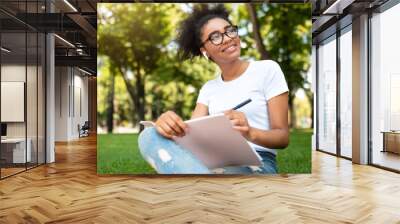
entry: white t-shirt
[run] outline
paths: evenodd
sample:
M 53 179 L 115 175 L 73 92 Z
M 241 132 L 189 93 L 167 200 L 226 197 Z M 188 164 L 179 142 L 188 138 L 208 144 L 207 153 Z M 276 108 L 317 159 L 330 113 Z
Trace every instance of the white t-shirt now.
M 251 61 L 245 72 L 236 79 L 229 81 L 223 81 L 220 73 L 220 75 L 216 78 L 205 83 L 200 90 L 197 102 L 208 106 L 209 114 L 211 115 L 223 112 L 232 108 L 242 102 L 250 98 L 252 101 L 237 110 L 245 113 L 249 124 L 252 127 L 264 130 L 270 130 L 267 101 L 273 97 L 288 91 L 288 87 L 282 71 L 279 65 L 275 62 L 271 60 L 263 60 L 261 61 Z M 268 151 L 276 154 L 276 150 L 267 148 L 250 142 L 248 142 L 256 151 Z

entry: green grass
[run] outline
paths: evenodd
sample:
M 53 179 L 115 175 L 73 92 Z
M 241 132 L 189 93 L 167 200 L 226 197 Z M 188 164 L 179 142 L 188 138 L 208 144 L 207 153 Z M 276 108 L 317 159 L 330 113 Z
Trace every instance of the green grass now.
M 155 174 L 156 172 L 142 157 L 139 151 L 137 141 L 138 134 L 99 134 L 97 140 L 97 170 L 99 174 Z M 311 173 L 311 138 L 312 130 L 292 130 L 290 136 L 290 144 L 287 148 L 278 152 L 277 160 L 279 173 Z
M 97 173 L 102 174 L 155 174 L 156 172 L 142 157 L 139 151 L 137 141 L 138 134 L 99 134 L 97 137 Z
M 290 141 L 289 145 L 286 149 L 278 151 L 277 161 L 278 167 L 278 173 L 311 173 L 311 141 L 312 129 L 303 129 L 297 130 L 295 129 L 290 131 Z

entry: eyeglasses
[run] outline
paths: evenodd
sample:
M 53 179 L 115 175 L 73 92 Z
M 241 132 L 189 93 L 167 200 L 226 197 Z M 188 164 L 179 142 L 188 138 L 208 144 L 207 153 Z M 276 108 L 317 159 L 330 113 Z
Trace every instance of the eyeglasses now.
M 206 41 L 205 41 L 200 45 L 202 46 L 208 41 L 217 46 L 223 43 L 224 35 L 225 35 L 232 39 L 238 36 L 238 27 L 233 25 L 225 27 L 225 32 L 223 33 L 216 31 L 212 32 L 208 37 Z

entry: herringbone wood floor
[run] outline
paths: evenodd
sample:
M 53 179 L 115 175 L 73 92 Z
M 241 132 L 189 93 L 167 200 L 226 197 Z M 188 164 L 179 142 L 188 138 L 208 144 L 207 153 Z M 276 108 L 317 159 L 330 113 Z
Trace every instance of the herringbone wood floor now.
M 351 162 L 318 152 L 313 152 L 313 174 L 307 175 L 203 177 L 193 176 L 186 177 L 116 176 L 101 177 L 96 175 L 96 140 L 94 136 L 80 141 L 56 145 L 56 163 L 40 167 L 7 179 L 0 181 L 0 223 L 178 223 L 386 223 L 400 223 L 400 175 L 368 166 L 351 165 Z

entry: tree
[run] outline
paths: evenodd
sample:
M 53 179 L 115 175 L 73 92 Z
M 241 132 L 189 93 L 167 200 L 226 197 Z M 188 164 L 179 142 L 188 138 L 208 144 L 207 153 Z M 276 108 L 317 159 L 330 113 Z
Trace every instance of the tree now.
M 152 105 L 162 112 L 163 112 L 167 109 L 173 110 L 178 114 L 182 116 L 182 118 L 187 119 L 191 117 L 191 113 L 195 106 L 199 90 L 204 83 L 214 77 L 216 73 L 216 65 L 213 63 L 202 58 L 197 58 L 192 61 L 185 61 L 183 62 L 176 60 L 177 56 L 176 49 L 172 49 L 162 57 L 158 68 L 154 71 L 157 75 L 149 76 L 148 83 L 158 83 L 157 88 L 152 91 L 152 95 L 157 94 L 165 99 L 161 102 L 169 102 L 170 106 L 164 103 Z M 168 87 L 175 89 L 168 92 Z
M 110 75 L 110 83 L 108 87 L 107 102 L 107 107 L 108 105 L 107 112 L 107 118 L 106 122 L 107 128 L 107 133 L 112 133 L 113 131 L 113 122 L 114 108 L 114 104 L 115 86 L 115 75 Z
M 252 48 L 244 49 L 244 54 L 253 55 L 257 58 L 264 59 L 268 58 L 277 61 L 280 65 L 282 69 L 289 87 L 289 95 L 290 123 L 292 127 L 296 123 L 295 110 L 293 103 L 297 90 L 303 89 L 306 82 L 305 76 L 310 66 L 309 56 L 311 53 L 311 9 L 310 4 L 246 4 L 246 7 L 239 7 L 236 19 L 241 27 L 247 28 L 246 34 L 252 34 L 253 38 L 245 37 L 241 38 L 246 46 L 256 46 L 257 52 L 255 54 Z
M 247 3 L 246 5 L 250 18 L 252 25 L 254 39 L 256 43 L 257 49 L 261 56 L 261 59 L 264 60 L 269 59 L 269 55 L 263 43 L 263 40 L 260 33 L 260 25 L 257 16 L 256 8 L 254 4 Z
M 175 5 L 169 4 L 102 4 L 99 8 L 99 24 L 98 35 L 99 53 L 108 56 L 112 66 L 118 73 L 122 75 L 127 91 L 131 98 L 136 109 L 135 113 L 140 121 L 145 119 L 145 85 L 147 76 L 151 75 L 158 66 L 163 50 L 170 41 L 172 27 L 171 18 L 179 14 Z M 132 73 L 132 77 L 128 76 L 128 73 Z
M 297 90 L 302 89 L 306 82 L 305 76 L 310 66 L 311 40 L 311 15 L 310 4 L 306 4 L 302 5 L 298 4 L 285 4 L 281 5 L 271 4 L 267 14 L 274 15 L 274 18 L 271 22 L 271 31 L 275 34 L 275 38 L 271 38 L 269 42 L 271 46 L 270 52 L 272 57 L 276 58 L 281 65 L 289 86 L 289 102 L 291 126 L 293 127 L 296 123 L 296 119 L 294 111 L 294 100 Z M 283 48 L 279 46 L 286 46 Z
M 127 93 L 126 87 L 121 74 L 111 65 L 108 57 L 99 55 L 98 60 L 98 74 L 97 78 L 98 88 L 97 94 L 98 104 L 97 108 L 98 116 L 98 125 L 101 127 L 106 127 L 107 133 L 111 130 L 116 126 L 130 126 L 129 124 L 137 124 L 137 119 L 132 112 L 136 111 L 130 97 Z M 111 92 L 114 92 L 113 97 L 109 97 Z

